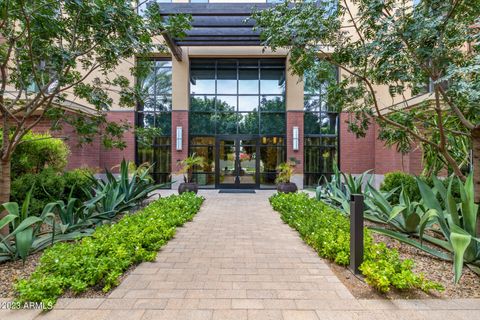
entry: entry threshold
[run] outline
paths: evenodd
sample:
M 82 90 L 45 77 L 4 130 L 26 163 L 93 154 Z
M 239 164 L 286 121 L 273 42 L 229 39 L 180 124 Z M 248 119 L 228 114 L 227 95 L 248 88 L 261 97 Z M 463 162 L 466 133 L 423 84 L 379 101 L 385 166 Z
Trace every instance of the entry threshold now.
M 228 193 L 232 194 L 236 193 L 240 193 L 255 194 L 256 192 L 255 190 L 251 189 L 221 189 L 220 188 L 219 193 Z

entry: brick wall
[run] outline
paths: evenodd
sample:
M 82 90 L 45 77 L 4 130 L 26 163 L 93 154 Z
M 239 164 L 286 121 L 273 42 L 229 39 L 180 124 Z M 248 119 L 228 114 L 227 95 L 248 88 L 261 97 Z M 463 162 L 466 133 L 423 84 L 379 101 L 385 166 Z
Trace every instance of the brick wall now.
M 304 113 L 301 111 L 287 111 L 286 115 L 287 121 L 286 129 L 287 131 L 286 137 L 287 153 L 287 160 L 293 157 L 296 158 L 297 162 L 298 162 L 295 168 L 295 173 L 299 174 L 303 174 L 304 160 L 304 138 Z M 299 150 L 293 150 L 293 127 L 299 127 Z
M 177 173 L 181 168 L 178 163 L 188 156 L 188 111 L 184 110 L 172 110 L 172 123 L 171 142 L 172 148 L 171 159 L 172 173 Z M 176 150 L 176 130 L 177 126 L 182 126 L 182 150 Z
M 369 128 L 365 137 L 363 138 L 357 138 L 354 133 L 348 132 L 348 126 L 346 122 L 349 117 L 347 113 L 341 113 L 340 116 L 340 169 L 345 172 L 354 174 L 361 173 L 367 170 L 374 169 L 375 167 L 375 143 L 376 137 L 373 125 Z
M 356 138 L 355 134 L 348 132 L 347 122 L 348 114 L 342 113 L 340 117 L 340 166 L 341 170 L 348 173 L 357 174 L 372 169 L 374 174 L 384 174 L 393 171 L 404 171 L 413 174 L 420 174 L 422 170 L 422 152 L 419 147 L 415 148 L 411 153 L 403 156 L 396 151 L 395 147 L 389 147 L 385 146 L 384 142 L 378 139 L 379 129 L 375 122 L 372 122 L 364 138 Z
M 133 127 L 134 129 L 135 120 L 134 122 L 135 112 L 132 110 L 128 111 L 113 111 L 108 113 L 107 118 L 108 121 L 120 123 L 120 122 L 124 121 L 130 124 L 131 128 L 130 130 L 124 133 L 123 139 L 126 143 L 126 147 L 122 150 L 118 149 L 106 149 L 102 146 L 100 146 L 99 166 L 103 169 L 105 168 L 110 169 L 115 166 L 121 163 L 122 159 L 135 162 L 135 137 Z
M 127 121 L 131 124 L 132 129 L 124 134 L 124 139 L 127 145 L 125 149 L 121 150 L 117 149 L 104 149 L 99 138 L 95 138 L 91 143 L 79 145 L 79 140 L 73 127 L 67 124 L 62 124 L 62 130 L 56 131 L 50 131 L 51 124 L 49 120 L 43 119 L 34 127 L 33 131 L 41 133 L 50 132 L 52 136 L 62 138 L 70 148 L 70 154 L 68 158 L 67 170 L 82 167 L 87 167 L 96 168 L 102 170 L 105 168 L 110 168 L 119 164 L 123 158 L 133 161 L 135 160 L 135 140 L 133 131 L 134 119 L 134 111 L 109 112 L 107 116 L 108 121 L 113 121 L 118 122 L 123 121 Z M 32 117 L 32 122 L 36 119 Z
M 88 167 L 97 168 L 99 167 L 100 151 L 100 146 L 99 139 L 94 139 L 93 143 L 85 144 L 79 147 L 79 141 L 73 127 L 67 124 L 62 124 L 62 130 L 56 131 L 50 131 L 51 123 L 49 120 L 43 119 L 33 128 L 33 132 L 44 133 L 49 132 L 53 137 L 63 138 L 65 142 L 70 148 L 70 152 L 66 169 L 69 170 L 81 167 Z M 35 121 L 34 117 L 31 121 Z

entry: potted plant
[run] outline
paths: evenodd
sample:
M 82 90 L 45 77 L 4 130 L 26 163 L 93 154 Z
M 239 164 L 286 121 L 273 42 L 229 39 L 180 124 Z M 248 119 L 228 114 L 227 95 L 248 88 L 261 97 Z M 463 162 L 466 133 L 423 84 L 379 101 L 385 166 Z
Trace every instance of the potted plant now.
M 294 164 L 291 162 L 287 162 L 279 164 L 277 168 L 279 171 L 278 175 L 276 179 L 277 186 L 277 190 L 278 192 L 287 193 L 293 193 L 297 191 L 298 189 L 295 183 L 291 182 L 290 181 L 291 178 L 294 172 Z
M 184 159 L 181 163 L 182 168 L 180 171 L 184 176 L 184 182 L 180 184 L 178 190 L 179 194 L 186 192 L 193 192 L 196 194 L 198 191 L 198 184 L 193 181 L 193 168 L 196 166 L 203 167 L 203 161 L 204 161 L 203 157 L 197 156 L 194 152 L 193 154 Z

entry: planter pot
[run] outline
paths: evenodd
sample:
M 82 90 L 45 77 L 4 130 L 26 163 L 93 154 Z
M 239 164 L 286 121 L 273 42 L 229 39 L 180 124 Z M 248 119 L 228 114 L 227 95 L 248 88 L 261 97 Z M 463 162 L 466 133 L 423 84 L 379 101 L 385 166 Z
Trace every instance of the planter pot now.
M 198 184 L 196 183 L 181 183 L 178 188 L 178 193 L 181 194 L 187 192 L 194 192 L 196 195 L 198 191 Z
M 293 193 L 297 191 L 298 189 L 295 183 L 289 182 L 287 183 L 279 183 L 277 186 L 277 191 L 283 193 Z

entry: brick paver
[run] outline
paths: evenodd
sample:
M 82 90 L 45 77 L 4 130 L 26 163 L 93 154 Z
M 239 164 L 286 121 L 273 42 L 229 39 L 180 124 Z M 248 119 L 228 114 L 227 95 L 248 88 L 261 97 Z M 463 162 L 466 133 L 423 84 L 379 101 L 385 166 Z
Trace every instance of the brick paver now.
M 427 319 L 480 318 L 480 300 L 468 299 L 440 301 L 436 300 L 414 301 L 356 300 L 317 254 L 303 243 L 297 233 L 284 224 L 268 204 L 269 191 L 259 191 L 255 194 L 219 194 L 215 191 L 202 191 L 206 201 L 194 221 L 179 229 L 176 236 L 160 252 L 155 262 L 141 264 L 105 299 L 60 299 L 54 311 L 44 314 L 33 311 L 14 311 L 0 310 L 0 319 L 137 319 L 192 319 L 197 320 L 210 319 L 266 319 L 293 320 L 310 319 Z

